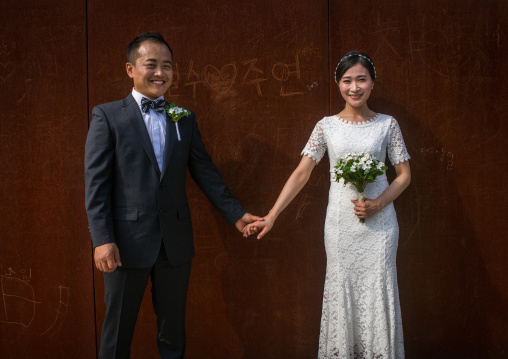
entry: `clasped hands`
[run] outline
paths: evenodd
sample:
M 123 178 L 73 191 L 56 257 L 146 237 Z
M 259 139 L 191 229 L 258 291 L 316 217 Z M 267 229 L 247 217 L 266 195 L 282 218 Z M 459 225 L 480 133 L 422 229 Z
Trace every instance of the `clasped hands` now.
M 257 239 L 261 239 L 273 226 L 273 221 L 269 215 L 263 218 L 246 213 L 239 221 L 235 224 L 238 230 L 243 233 L 243 236 L 247 238 L 252 234 L 256 233 L 260 230 L 262 230 L 260 234 L 258 235 Z M 242 220 L 244 221 L 239 225 L 239 222 Z
M 258 241 L 260 239 L 270 231 L 273 226 L 275 221 L 275 217 L 270 213 L 268 215 L 262 218 L 259 218 L 255 221 L 246 225 L 243 229 L 243 236 L 247 238 L 251 235 L 261 231 L 257 237 Z
M 255 221 L 246 225 L 242 231 L 244 237 L 247 237 L 258 232 L 261 231 L 257 237 L 257 239 L 261 239 L 265 235 L 271 230 L 274 224 L 276 218 L 270 212 L 268 215 L 262 218 L 257 217 Z M 355 215 L 359 218 L 366 218 L 370 217 L 379 212 L 383 208 L 378 200 L 365 199 L 365 202 L 360 202 L 357 200 L 350 200 L 354 205 L 353 210 Z

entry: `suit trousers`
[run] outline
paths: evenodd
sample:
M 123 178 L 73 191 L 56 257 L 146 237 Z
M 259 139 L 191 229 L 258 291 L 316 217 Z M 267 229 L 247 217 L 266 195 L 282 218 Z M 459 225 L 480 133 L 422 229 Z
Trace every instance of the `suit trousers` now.
M 154 265 L 150 268 L 129 268 L 117 267 L 116 271 L 104 274 L 106 314 L 102 329 L 99 359 L 129 358 L 132 340 L 139 311 L 149 276 L 151 279 L 152 304 L 157 318 L 157 346 L 162 359 L 177 359 L 184 358 L 185 350 L 185 314 L 188 286 L 191 269 L 191 260 L 175 266 L 169 263 L 163 244 L 160 253 Z

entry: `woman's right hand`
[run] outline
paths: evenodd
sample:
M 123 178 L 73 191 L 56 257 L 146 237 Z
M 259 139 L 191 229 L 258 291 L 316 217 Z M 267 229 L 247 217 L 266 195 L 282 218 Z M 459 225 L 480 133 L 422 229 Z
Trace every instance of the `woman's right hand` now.
M 260 232 L 256 239 L 260 239 L 266 234 L 270 231 L 274 224 L 275 220 L 269 215 L 268 215 L 261 219 L 263 220 L 253 222 L 249 224 L 244 228 L 243 233 L 244 237 L 247 237 L 258 232 L 258 231 L 262 229 L 261 234 Z

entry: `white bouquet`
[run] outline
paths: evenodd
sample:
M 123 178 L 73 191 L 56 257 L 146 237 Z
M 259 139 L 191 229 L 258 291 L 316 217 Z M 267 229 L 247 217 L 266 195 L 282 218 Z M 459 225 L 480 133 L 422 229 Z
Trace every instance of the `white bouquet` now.
M 376 178 L 384 173 L 388 168 L 383 162 L 379 161 L 373 156 L 367 153 L 349 153 L 340 159 L 335 167 L 336 182 L 339 182 L 341 178 L 344 179 L 344 185 L 350 183 L 355 186 L 359 193 L 359 202 L 365 202 L 364 190 L 368 183 L 374 182 Z M 364 219 L 360 217 L 359 221 L 364 224 Z

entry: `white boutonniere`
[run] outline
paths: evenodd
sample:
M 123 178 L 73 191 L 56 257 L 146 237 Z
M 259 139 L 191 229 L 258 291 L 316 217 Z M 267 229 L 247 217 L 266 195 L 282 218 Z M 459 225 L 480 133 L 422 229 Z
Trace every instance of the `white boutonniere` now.
M 165 108 L 168 115 L 175 124 L 176 129 L 177 133 L 178 141 L 181 141 L 181 137 L 179 131 L 178 123 L 180 119 L 184 117 L 189 116 L 191 112 L 187 110 L 172 103 L 165 105 Z

